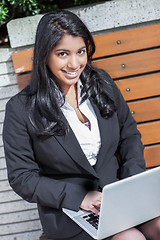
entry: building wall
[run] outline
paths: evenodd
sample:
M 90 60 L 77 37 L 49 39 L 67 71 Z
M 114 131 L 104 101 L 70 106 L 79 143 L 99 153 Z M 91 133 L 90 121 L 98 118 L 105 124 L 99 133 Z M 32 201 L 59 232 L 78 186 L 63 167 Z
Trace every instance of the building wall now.
M 42 232 L 41 226 L 38 215 L 36 204 L 30 204 L 20 198 L 17 194 L 13 192 L 8 183 L 6 165 L 4 154 L 2 138 L 2 132 L 5 109 L 6 102 L 19 91 L 16 78 L 13 67 L 11 56 L 12 52 L 33 46 L 34 42 L 36 28 L 40 18 L 43 16 L 38 15 L 37 16 L 29 17 L 13 20 L 8 23 L 8 30 L 11 46 L 7 48 L 0 48 L 0 239 L 5 240 L 38 240 Z M 75 13 L 84 21 L 92 33 L 98 33 L 102 31 L 118 31 L 125 28 L 136 27 L 140 25 L 145 25 L 152 24 L 160 19 L 160 9 L 159 0 L 141 0 L 143 1 L 135 0 L 118 0 L 114 1 L 107 1 L 103 3 L 94 5 L 71 9 Z

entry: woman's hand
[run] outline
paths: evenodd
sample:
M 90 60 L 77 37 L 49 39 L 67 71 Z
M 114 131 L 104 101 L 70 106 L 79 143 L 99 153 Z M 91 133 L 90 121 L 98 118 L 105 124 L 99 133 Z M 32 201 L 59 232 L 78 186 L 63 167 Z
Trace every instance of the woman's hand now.
M 99 214 L 100 204 L 101 206 L 102 193 L 100 192 L 94 191 L 90 191 L 92 192 L 87 193 L 82 202 L 80 206 L 80 208 L 84 210 L 91 211 L 96 214 Z

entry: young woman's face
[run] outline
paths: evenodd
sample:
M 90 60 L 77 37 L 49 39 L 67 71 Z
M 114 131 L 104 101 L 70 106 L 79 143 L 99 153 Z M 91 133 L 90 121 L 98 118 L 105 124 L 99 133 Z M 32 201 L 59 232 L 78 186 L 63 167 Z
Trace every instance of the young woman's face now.
M 86 47 L 84 41 L 81 37 L 76 37 L 71 35 L 65 34 L 59 42 L 57 46 L 53 49 L 49 57 L 48 65 L 51 71 L 55 77 L 57 82 L 59 85 L 64 91 L 68 89 L 73 85 L 77 83 L 77 81 L 79 78 L 87 63 L 87 54 Z

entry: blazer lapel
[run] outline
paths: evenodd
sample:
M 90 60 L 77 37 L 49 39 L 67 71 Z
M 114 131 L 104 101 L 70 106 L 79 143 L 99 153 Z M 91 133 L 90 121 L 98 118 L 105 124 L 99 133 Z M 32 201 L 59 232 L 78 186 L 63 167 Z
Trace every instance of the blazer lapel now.
M 82 150 L 78 141 L 70 126 L 69 127 L 69 132 L 64 136 L 55 136 L 55 137 L 57 140 L 65 150 L 75 162 L 79 165 L 86 171 L 98 178 L 98 177 L 94 169 L 90 164 Z
M 82 150 L 78 141 L 75 135 L 70 126 L 69 127 L 69 132 L 64 136 L 55 136 L 55 137 L 60 144 L 76 163 L 80 165 L 83 169 L 96 177 L 98 177 L 93 167 L 91 166 Z M 100 114 L 98 107 L 94 104 L 92 99 L 90 99 L 93 108 L 96 114 L 100 132 L 101 140 L 101 146 L 99 152 L 97 156 L 97 161 L 95 169 L 99 168 L 102 162 L 103 162 L 106 155 L 106 151 L 109 151 L 109 143 L 111 139 L 112 135 L 112 127 L 111 118 L 109 119 L 104 119 Z M 64 116 L 65 121 L 67 121 L 65 117 Z
M 100 112 L 96 104 L 94 104 L 92 99 L 90 100 L 96 114 L 99 127 L 100 134 L 101 140 L 101 146 L 99 152 L 97 156 L 97 160 L 96 164 L 95 169 L 98 169 L 103 161 L 105 160 L 106 152 L 108 151 L 109 153 L 110 144 L 109 144 L 111 140 L 113 133 L 112 135 L 113 129 L 112 119 L 111 118 L 107 119 L 103 118 L 100 114 Z

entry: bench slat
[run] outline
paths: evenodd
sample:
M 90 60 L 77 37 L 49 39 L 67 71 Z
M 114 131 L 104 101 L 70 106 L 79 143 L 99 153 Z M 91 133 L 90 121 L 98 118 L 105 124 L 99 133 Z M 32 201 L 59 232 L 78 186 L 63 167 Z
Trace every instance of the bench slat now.
M 96 60 L 93 61 L 93 65 L 96 67 L 105 69 L 113 78 L 117 78 L 126 76 L 139 74 L 149 72 L 160 70 L 160 49 L 151 49 L 153 50 L 144 51 L 130 54 L 126 54 L 121 56 L 111 57 L 106 59 Z M 28 49 L 30 50 L 26 50 L 13 53 L 12 56 L 15 72 L 16 74 L 27 72 L 32 70 L 33 49 Z M 147 64 L 150 62 L 152 64 Z
M 134 118 L 137 122 L 142 122 L 147 121 L 160 119 L 160 97 L 157 97 L 157 98 L 142 100 L 128 103 L 130 110 Z
M 19 88 L 20 91 L 24 89 L 29 83 L 30 78 L 31 74 L 32 73 L 28 73 L 26 74 L 25 74 L 17 76 L 17 80 Z
M 153 144 L 160 143 L 160 130 L 159 132 L 160 126 L 160 121 L 154 121 L 156 122 L 151 122 L 142 124 L 138 124 L 137 126 L 139 130 L 142 135 L 142 141 L 144 145 L 149 145 Z
M 93 65 L 98 68 L 102 68 L 108 72 L 114 80 L 114 78 L 117 78 L 125 77 L 127 76 L 140 74 L 144 73 L 157 71 L 160 70 L 160 49 L 153 49 L 151 50 L 122 55 L 120 56 L 112 57 L 104 59 L 96 60 L 93 61 Z
M 160 95 L 160 73 L 153 73 L 155 74 L 150 74 L 137 77 L 129 78 L 115 81 L 123 96 L 126 101 L 143 98 Z
M 158 145 L 149 146 L 145 147 L 144 152 L 144 158 L 146 163 L 146 167 L 148 168 L 153 167 L 160 165 L 160 144 L 156 144 Z
M 15 73 L 18 73 L 16 74 L 27 72 L 32 70 L 33 54 L 33 49 L 27 49 L 29 50 L 25 50 L 12 53 L 12 58 L 15 71 Z
M 151 74 L 137 77 L 129 78 L 121 80 L 115 81 L 116 84 L 120 90 L 123 96 L 126 101 L 149 97 L 154 96 L 160 95 L 160 83 L 159 85 L 160 79 L 160 73 L 154 73 L 156 74 Z M 18 74 L 17 79 L 20 91 L 21 90 L 26 86 L 28 85 L 31 73 L 27 73 L 27 74 L 19 75 Z M 129 89 L 128 91 L 126 90 Z
M 96 46 L 96 51 L 94 55 L 94 58 L 116 54 L 142 49 L 149 48 L 157 46 L 160 46 L 159 35 L 160 37 L 160 24 L 154 24 L 156 25 L 142 27 L 131 29 L 120 31 L 108 33 L 106 33 L 99 35 L 94 36 L 94 38 Z

